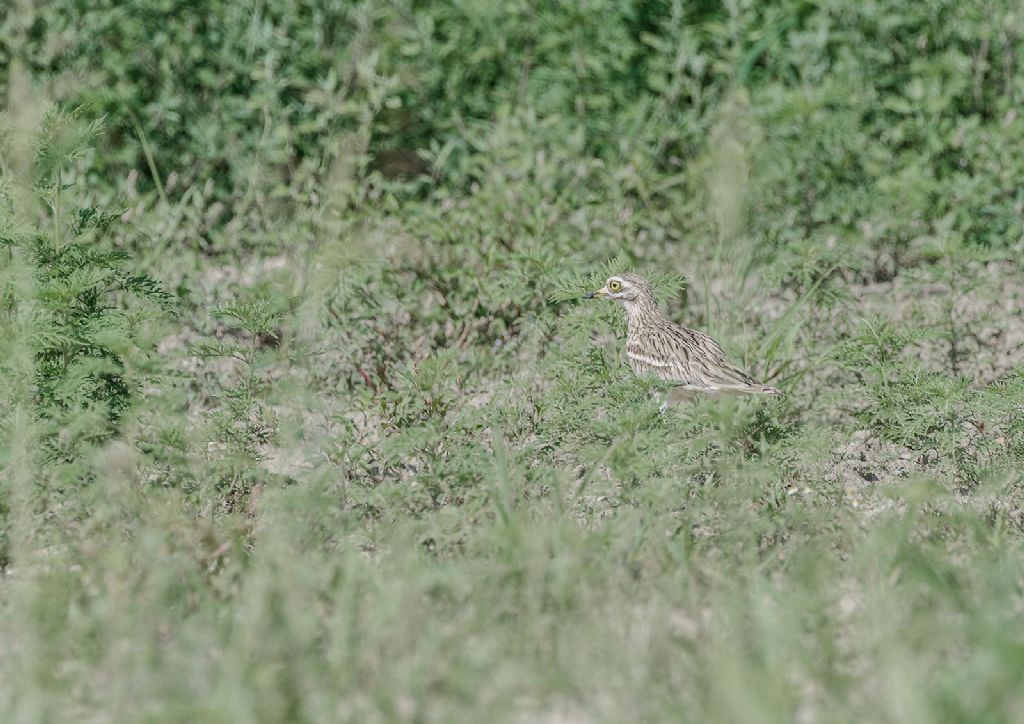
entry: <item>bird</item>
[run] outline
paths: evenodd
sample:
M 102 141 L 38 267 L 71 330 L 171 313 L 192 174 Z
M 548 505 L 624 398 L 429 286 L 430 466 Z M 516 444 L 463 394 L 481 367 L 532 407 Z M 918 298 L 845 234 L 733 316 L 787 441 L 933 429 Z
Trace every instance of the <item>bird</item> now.
M 645 278 L 636 274 L 626 273 L 611 276 L 600 289 L 586 294 L 585 298 L 610 299 L 620 304 L 625 310 L 627 321 L 626 355 L 630 366 L 635 375 L 653 377 L 671 384 L 674 388 L 668 397 L 673 400 L 692 399 L 703 395 L 738 394 L 777 396 L 783 394 L 777 388 L 758 382 L 729 360 L 719 343 L 705 333 L 676 324 L 665 317 L 660 310 L 651 285 Z M 669 403 L 667 399 L 661 406 L 662 413 Z

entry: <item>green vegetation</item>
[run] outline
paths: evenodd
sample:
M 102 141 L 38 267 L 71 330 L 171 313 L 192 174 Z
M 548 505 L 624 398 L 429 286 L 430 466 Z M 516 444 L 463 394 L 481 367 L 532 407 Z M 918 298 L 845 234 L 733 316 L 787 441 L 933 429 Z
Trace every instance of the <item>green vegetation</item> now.
M 5 722 L 623 722 L 1012 722 L 1024 720 L 1024 577 L 1024 114 L 1024 12 L 1010 0 L 925 0 L 903 4 L 830 0 L 438 3 L 329 0 L 42 0 L 0 8 L 0 259 L 0 711 Z M 652 383 L 628 373 L 620 309 L 579 299 L 615 269 L 650 274 L 671 317 L 710 332 L 754 375 L 787 391 L 783 400 L 709 399 L 659 416 Z

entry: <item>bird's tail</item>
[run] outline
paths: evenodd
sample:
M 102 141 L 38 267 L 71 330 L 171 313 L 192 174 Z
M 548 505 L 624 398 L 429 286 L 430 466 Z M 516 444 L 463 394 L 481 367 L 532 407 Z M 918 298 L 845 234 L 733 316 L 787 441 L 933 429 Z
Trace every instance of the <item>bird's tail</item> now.
M 783 396 L 783 392 L 777 388 L 763 384 L 754 382 L 746 385 L 732 385 L 719 387 L 717 391 L 722 393 L 741 394 L 776 396 Z
M 728 395 L 750 395 L 783 396 L 783 392 L 777 388 L 760 383 L 752 381 L 748 383 L 724 384 L 706 386 L 682 385 L 674 388 L 670 394 L 671 400 L 680 400 L 691 399 L 697 396 L 706 395 L 714 396 L 723 394 Z
M 755 383 L 740 391 L 752 394 L 761 394 L 771 396 L 782 396 L 784 393 L 777 388 L 765 384 Z

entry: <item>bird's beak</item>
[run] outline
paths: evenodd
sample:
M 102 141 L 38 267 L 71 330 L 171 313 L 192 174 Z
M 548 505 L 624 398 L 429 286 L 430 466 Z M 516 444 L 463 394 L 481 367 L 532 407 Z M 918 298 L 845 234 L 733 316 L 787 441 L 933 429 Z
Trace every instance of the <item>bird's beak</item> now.
M 604 286 L 598 290 L 591 292 L 587 293 L 584 298 L 590 299 L 591 298 L 601 298 L 607 295 L 608 291 L 606 286 Z

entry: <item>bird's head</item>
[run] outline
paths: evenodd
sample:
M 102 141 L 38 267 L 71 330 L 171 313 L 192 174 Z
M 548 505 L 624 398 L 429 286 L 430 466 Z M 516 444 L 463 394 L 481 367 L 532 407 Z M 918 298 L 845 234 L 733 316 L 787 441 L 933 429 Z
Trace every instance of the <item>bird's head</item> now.
M 623 305 L 628 311 L 635 306 L 649 304 L 657 306 L 651 285 L 646 279 L 634 274 L 626 273 L 609 277 L 603 287 L 593 292 L 586 294 L 584 298 L 605 298 L 613 300 Z

